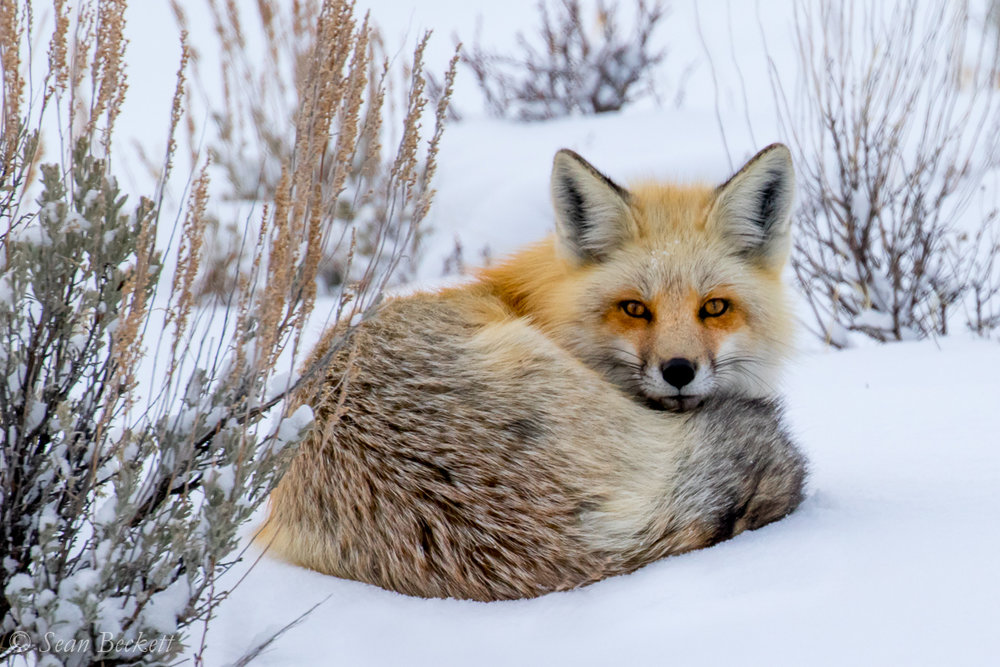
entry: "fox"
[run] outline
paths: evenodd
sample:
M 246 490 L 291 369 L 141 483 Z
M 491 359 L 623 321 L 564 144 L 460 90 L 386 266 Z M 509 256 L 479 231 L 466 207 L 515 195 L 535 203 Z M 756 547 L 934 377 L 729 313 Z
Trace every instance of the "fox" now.
M 355 327 L 334 326 L 323 334 L 305 365 L 321 363 L 321 371 L 297 390 L 295 402 L 312 408 L 315 421 L 269 499 L 269 513 L 255 539 L 269 554 L 302 567 L 414 596 L 488 601 L 536 597 L 628 573 L 667 556 L 703 548 L 786 517 L 803 500 L 807 461 L 785 427 L 776 381 L 790 346 L 791 319 L 781 275 L 789 253 L 794 173 L 789 149 L 775 143 L 762 150 L 720 187 L 643 181 L 626 190 L 568 148 L 555 153 L 550 184 L 556 232 L 457 286 L 388 299 Z

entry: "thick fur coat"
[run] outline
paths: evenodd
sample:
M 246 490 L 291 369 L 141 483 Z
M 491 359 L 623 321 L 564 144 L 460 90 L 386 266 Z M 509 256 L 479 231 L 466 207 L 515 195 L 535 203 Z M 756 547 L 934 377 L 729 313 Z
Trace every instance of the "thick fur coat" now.
M 271 513 L 258 538 L 272 553 L 305 567 L 414 595 L 489 600 L 529 597 L 572 588 L 632 570 L 667 555 L 703 547 L 786 516 L 801 500 L 806 463 L 784 430 L 769 375 L 788 340 L 783 305 L 773 283 L 786 254 L 791 170 L 786 148 L 769 148 L 720 189 L 694 188 L 681 194 L 695 247 L 686 250 L 668 234 L 643 233 L 643 224 L 670 224 L 672 213 L 649 213 L 650 202 L 613 184 L 573 153 L 559 153 L 552 178 L 559 236 L 518 258 L 462 287 L 389 300 L 331 353 L 342 332 L 329 330 L 312 357 L 327 360 L 323 374 L 302 388 L 297 400 L 312 406 L 317 422 L 271 498 Z M 621 304 L 645 298 L 654 321 L 677 325 L 662 305 L 673 288 L 669 261 L 645 276 L 628 301 L 599 286 L 574 293 L 570 286 L 595 283 L 616 262 L 638 267 L 662 244 L 688 255 L 679 270 L 696 271 L 700 249 L 718 254 L 723 280 L 711 285 L 683 280 L 683 291 L 714 289 L 741 318 L 705 335 L 711 342 L 739 335 L 748 372 L 712 370 L 712 344 L 674 395 L 659 385 L 630 380 L 629 372 L 661 376 L 676 384 L 659 349 L 640 349 L 628 335 L 598 331 Z M 627 351 L 642 362 L 617 363 Z M 618 267 L 616 280 L 628 282 L 629 271 Z M 721 316 L 702 313 L 714 327 Z M 696 386 L 702 363 L 707 374 Z

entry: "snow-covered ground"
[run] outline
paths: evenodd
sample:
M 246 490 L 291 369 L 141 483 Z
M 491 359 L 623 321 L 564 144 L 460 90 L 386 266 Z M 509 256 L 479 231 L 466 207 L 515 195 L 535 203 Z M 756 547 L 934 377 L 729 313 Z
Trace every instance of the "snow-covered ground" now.
M 489 603 L 411 598 L 352 581 L 343 581 L 264 558 L 224 604 L 209 634 L 208 665 L 231 661 L 257 639 L 293 620 L 316 603 L 323 603 L 257 661 L 262 665 L 676 664 L 681 665 L 987 665 L 997 661 L 997 624 L 1000 619 L 1000 524 L 995 513 L 1000 494 L 1000 345 L 966 340 L 946 340 L 801 355 L 786 379 L 788 417 L 812 468 L 806 501 L 788 518 L 713 547 L 660 561 L 631 575 L 606 580 L 583 589 L 525 601 Z
M 282 636 L 258 661 L 258 665 L 358 664 L 809 664 L 997 665 L 1000 615 L 1000 524 L 995 509 L 1000 502 L 1000 346 L 959 335 L 938 341 L 863 347 L 841 352 L 825 350 L 803 335 L 803 351 L 790 366 L 785 383 L 789 420 L 812 464 L 807 499 L 790 518 L 708 549 L 664 560 L 631 575 L 535 600 L 487 604 L 410 598 L 359 583 L 340 580 L 263 558 L 222 606 L 208 633 L 207 665 L 234 660 L 254 642 L 322 602 L 302 623 Z M 777 139 L 763 41 L 780 69 L 791 61 L 789 3 L 720 2 L 678 2 L 660 37 L 671 50 L 663 71 L 666 99 L 660 104 L 646 101 L 620 114 L 525 125 L 483 118 L 473 79 L 463 73 L 455 98 L 465 118 L 447 129 L 419 281 L 433 284 L 458 237 L 471 264 L 487 246 L 494 258 L 542 236 L 552 227 L 547 190 L 552 154 L 569 146 L 621 181 L 650 177 L 720 181 L 755 150 Z M 481 24 L 484 44 L 510 44 L 515 29 L 531 30 L 535 22 L 535 0 L 367 1 L 389 41 L 436 28 L 430 61 L 444 65 L 452 47 L 452 32 L 470 41 Z M 177 59 L 161 55 L 166 38 L 146 39 L 170 15 L 145 3 L 133 3 L 133 59 L 171 77 Z M 151 106 L 169 98 L 172 84 L 154 93 L 150 78 L 134 71 L 131 95 Z M 695 63 L 682 107 L 673 107 L 671 83 L 689 63 Z M 121 128 L 141 133 L 145 117 L 127 109 Z M 258 556 L 252 549 L 228 581 L 235 581 Z M 714 68 L 705 61 L 704 48 L 713 54 Z

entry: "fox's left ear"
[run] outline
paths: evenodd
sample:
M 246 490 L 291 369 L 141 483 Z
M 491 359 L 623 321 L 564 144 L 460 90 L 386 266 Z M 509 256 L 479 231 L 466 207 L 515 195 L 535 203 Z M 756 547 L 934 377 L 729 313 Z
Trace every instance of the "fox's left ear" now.
M 718 189 L 709 216 L 710 223 L 718 226 L 724 236 L 736 245 L 738 252 L 768 268 L 780 269 L 787 258 L 790 242 L 790 217 L 794 195 L 794 171 L 789 149 L 781 144 L 772 144 L 758 153 L 745 166 Z

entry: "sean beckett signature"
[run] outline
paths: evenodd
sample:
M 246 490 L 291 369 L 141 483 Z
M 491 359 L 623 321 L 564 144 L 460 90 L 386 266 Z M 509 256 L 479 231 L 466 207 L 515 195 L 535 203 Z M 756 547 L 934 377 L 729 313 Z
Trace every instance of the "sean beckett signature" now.
M 10 634 L 7 649 L 12 653 L 24 653 L 32 650 L 41 653 L 86 653 L 125 655 L 164 653 L 169 652 L 175 639 L 174 635 L 154 636 L 147 636 L 142 632 L 135 638 L 120 637 L 110 632 L 102 632 L 95 638 L 73 638 L 69 639 L 58 637 L 56 633 L 51 631 L 44 634 L 37 643 L 33 643 L 29 633 L 19 630 Z

